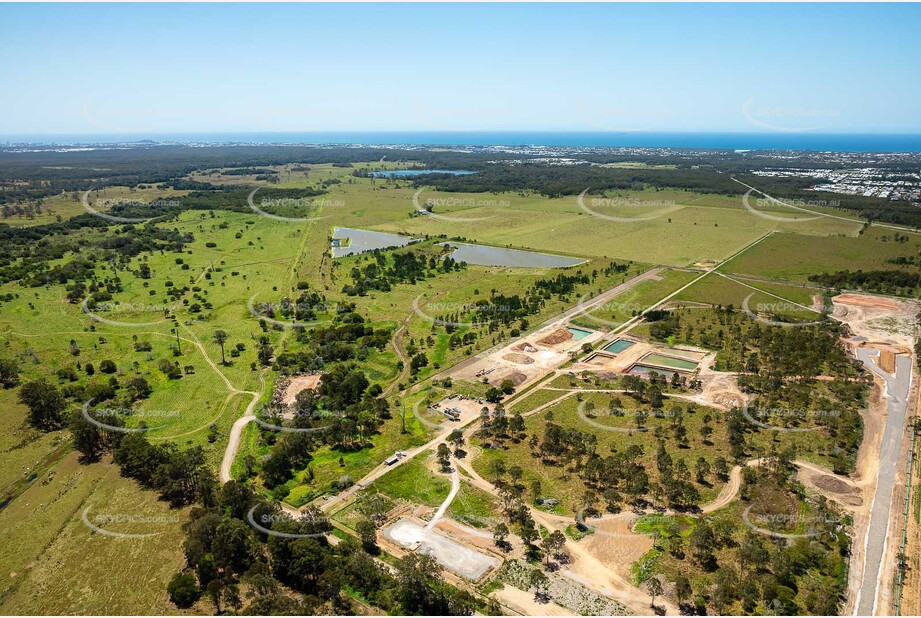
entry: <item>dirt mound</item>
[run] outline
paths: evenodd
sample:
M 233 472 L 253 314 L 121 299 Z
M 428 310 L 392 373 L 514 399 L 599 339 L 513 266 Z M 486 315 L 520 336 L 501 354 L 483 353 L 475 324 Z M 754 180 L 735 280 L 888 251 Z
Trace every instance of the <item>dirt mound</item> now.
M 574 335 L 564 328 L 560 328 L 537 342 L 543 345 L 556 345 L 572 339 Z
M 514 353 L 510 353 L 503 356 L 503 359 L 517 364 L 530 364 L 534 363 L 534 359 L 524 354 Z
M 831 493 L 846 495 L 847 494 L 854 494 L 859 492 L 858 488 L 852 486 L 840 479 L 827 475 L 815 475 L 811 480 L 818 488 Z
M 528 342 L 524 342 L 514 347 L 516 348 L 513 348 L 521 352 L 526 352 L 533 353 L 539 350 Z
M 511 380 L 515 388 L 527 380 L 527 376 L 523 373 L 519 372 L 513 372 L 497 378 L 490 383 L 495 386 L 499 386 L 503 381 L 507 380 Z
M 711 396 L 711 400 L 715 403 L 729 408 L 740 407 L 744 404 L 743 397 L 736 393 L 728 392 L 718 392 L 720 393 L 715 393 Z

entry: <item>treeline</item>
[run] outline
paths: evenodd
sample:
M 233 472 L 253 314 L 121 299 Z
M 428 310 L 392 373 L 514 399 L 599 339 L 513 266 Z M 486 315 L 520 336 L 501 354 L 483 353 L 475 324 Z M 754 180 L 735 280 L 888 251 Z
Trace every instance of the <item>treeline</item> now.
M 810 275 L 809 280 L 825 287 L 839 289 L 852 289 L 901 296 L 916 297 L 921 286 L 921 273 L 899 270 L 872 270 L 868 271 L 858 270 L 854 271 L 845 270 L 832 273 L 825 273 Z
M 18 202 L 109 185 L 135 186 L 139 184 L 175 183 L 193 171 L 217 168 L 265 168 L 293 163 L 304 164 L 331 163 L 339 167 L 346 167 L 354 163 L 377 161 L 384 157 L 393 162 L 417 161 L 427 166 L 449 169 L 482 167 L 497 155 L 450 152 L 431 152 L 420 149 L 355 148 L 337 146 L 324 147 L 283 145 L 276 146 L 260 145 L 214 146 L 207 148 L 149 143 L 120 149 L 103 147 L 79 152 L 23 151 L 0 148 L 0 204 Z
M 549 197 L 557 197 L 577 195 L 587 189 L 594 195 L 613 190 L 640 190 L 647 187 L 664 188 L 679 188 L 700 192 L 732 195 L 741 194 L 740 185 L 732 181 L 728 174 L 721 174 L 711 169 L 687 169 L 609 168 L 585 165 L 569 166 L 550 166 L 535 164 L 510 165 L 494 164 L 476 174 L 434 177 L 414 179 L 415 186 L 432 185 L 440 191 L 453 192 L 536 192 Z

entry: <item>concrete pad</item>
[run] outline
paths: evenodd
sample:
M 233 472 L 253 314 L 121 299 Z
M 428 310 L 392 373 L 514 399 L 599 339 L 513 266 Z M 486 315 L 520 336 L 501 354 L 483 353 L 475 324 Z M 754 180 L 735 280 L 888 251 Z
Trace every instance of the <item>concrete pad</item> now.
M 433 530 L 429 530 L 413 521 L 406 519 L 400 519 L 382 532 L 385 536 L 405 548 L 420 552 L 431 556 L 446 569 L 469 580 L 476 581 L 499 564 L 498 560 L 459 543 Z

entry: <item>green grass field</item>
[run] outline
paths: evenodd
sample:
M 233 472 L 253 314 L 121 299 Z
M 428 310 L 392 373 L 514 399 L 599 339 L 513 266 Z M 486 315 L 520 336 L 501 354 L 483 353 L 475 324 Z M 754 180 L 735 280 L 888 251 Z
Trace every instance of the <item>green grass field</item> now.
M 894 242 L 894 231 L 871 227 L 860 236 L 810 236 L 791 233 L 774 235 L 731 261 L 722 269 L 726 272 L 765 277 L 781 281 L 807 282 L 810 274 L 848 270 L 899 269 L 886 261 L 898 257 L 917 256 L 921 248 L 921 236 L 909 233 L 907 242 Z

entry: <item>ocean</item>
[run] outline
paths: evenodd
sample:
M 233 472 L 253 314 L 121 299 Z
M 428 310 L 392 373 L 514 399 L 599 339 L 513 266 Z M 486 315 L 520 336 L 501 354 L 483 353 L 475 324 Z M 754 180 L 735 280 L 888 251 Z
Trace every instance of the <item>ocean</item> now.
M 287 144 L 358 144 L 377 145 L 388 144 L 463 146 L 489 145 L 494 146 L 645 147 L 656 147 L 744 150 L 792 150 L 848 152 L 921 152 L 921 134 L 866 134 L 790 132 L 738 133 L 714 132 L 552 132 L 498 131 L 435 132 L 383 131 L 379 132 L 267 132 L 114 134 L 54 135 L 16 135 L 0 136 L 0 144 L 95 144 L 149 140 L 156 142 Z

